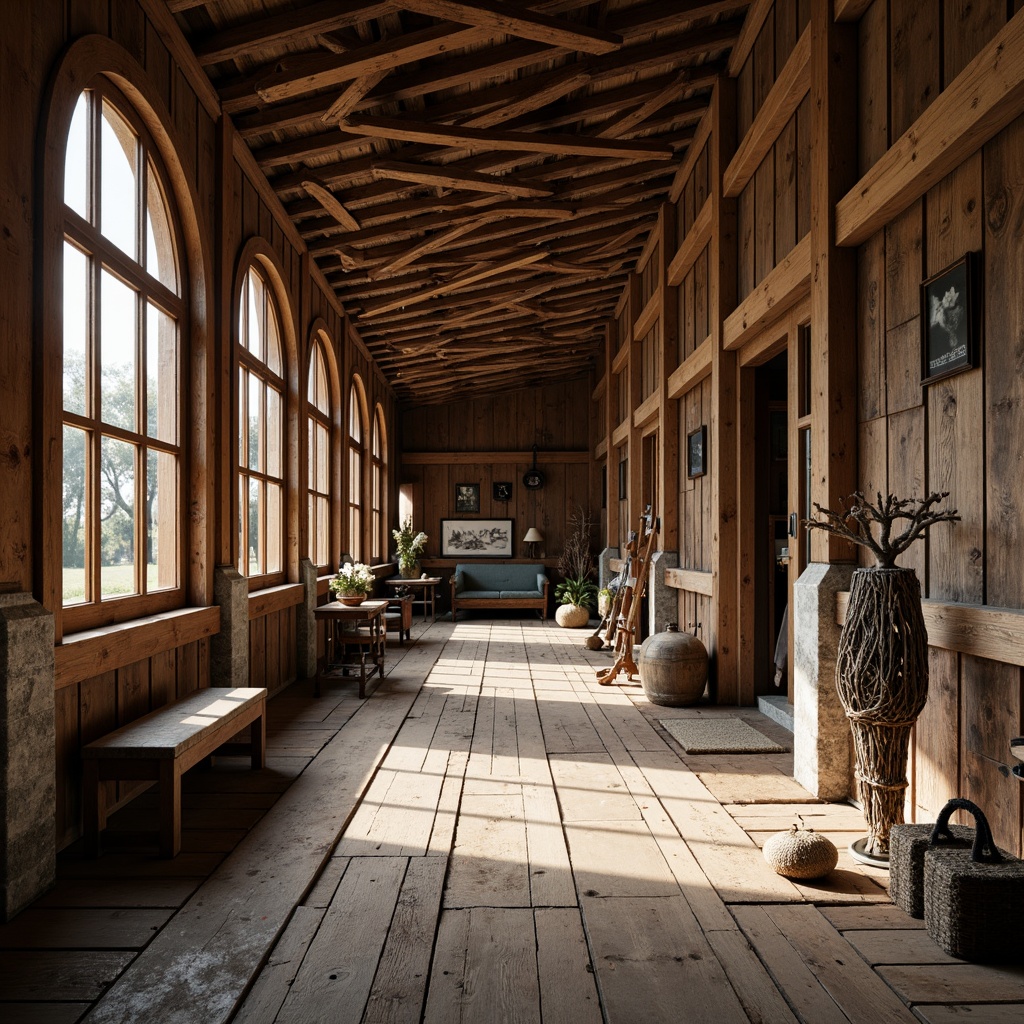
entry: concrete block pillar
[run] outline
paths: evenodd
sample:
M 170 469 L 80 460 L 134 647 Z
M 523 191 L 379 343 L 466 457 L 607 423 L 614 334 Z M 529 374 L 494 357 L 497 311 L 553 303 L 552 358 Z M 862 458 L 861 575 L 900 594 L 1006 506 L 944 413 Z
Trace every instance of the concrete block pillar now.
M 648 605 L 648 635 L 663 631 L 669 622 L 678 622 L 678 592 L 666 583 L 666 570 L 678 567 L 678 554 L 673 551 L 658 551 L 652 554 L 649 579 L 647 583 Z M 685 630 L 687 624 L 681 624 Z
M 297 610 L 297 663 L 299 675 L 308 678 L 315 677 L 317 667 L 316 644 L 317 633 L 314 612 L 317 601 L 317 569 L 308 557 L 300 558 L 299 573 L 299 580 L 304 589 L 304 600 Z
M 214 599 L 221 611 L 221 630 L 211 638 L 211 684 L 215 686 L 246 687 L 250 685 L 249 655 L 248 582 L 233 565 L 219 565 L 214 569 Z
M 0 895 L 4 920 L 8 920 L 54 884 L 56 860 L 55 838 L 56 822 L 54 646 L 54 617 L 27 593 L 1 593 L 0 598 Z
M 599 589 L 607 586 L 609 581 L 617 574 L 610 567 L 611 560 L 620 558 L 619 547 L 606 547 L 600 554 L 598 559 L 599 577 Z
M 850 727 L 837 694 L 835 682 L 835 669 L 840 629 L 836 622 L 836 593 L 849 589 L 855 565 L 850 563 L 811 563 L 794 584 L 793 612 L 794 716 L 794 778 L 820 799 L 843 800 L 851 794 L 853 777 Z

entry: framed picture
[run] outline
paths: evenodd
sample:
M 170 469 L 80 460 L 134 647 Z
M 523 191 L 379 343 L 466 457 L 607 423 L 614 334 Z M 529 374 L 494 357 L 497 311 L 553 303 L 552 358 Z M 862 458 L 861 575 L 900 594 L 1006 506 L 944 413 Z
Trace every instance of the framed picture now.
M 455 483 L 455 513 L 480 513 L 480 487 L 478 483 Z
M 706 458 L 707 440 L 707 425 L 703 425 L 687 435 L 687 476 L 691 479 L 705 475 L 707 466 Z
M 922 331 L 921 378 L 922 384 L 930 383 L 978 365 L 977 338 L 973 295 L 976 271 L 976 253 L 969 252 L 939 273 L 927 279 L 922 285 Z
M 441 519 L 440 549 L 442 558 L 472 559 L 479 558 L 511 558 L 513 553 L 513 531 L 514 521 L 510 519 Z
M 493 501 L 506 502 L 511 501 L 513 482 L 503 481 L 501 482 L 493 482 L 492 487 L 492 497 Z

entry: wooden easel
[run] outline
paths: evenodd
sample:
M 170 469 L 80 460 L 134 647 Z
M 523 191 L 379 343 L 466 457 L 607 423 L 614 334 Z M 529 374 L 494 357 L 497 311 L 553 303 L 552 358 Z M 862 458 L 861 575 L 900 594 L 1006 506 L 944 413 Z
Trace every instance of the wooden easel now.
M 623 575 L 623 582 L 616 595 L 618 615 L 614 614 L 615 606 L 610 614 L 609 639 L 613 624 L 615 632 L 615 661 L 611 668 L 597 671 L 597 682 L 602 685 L 611 685 L 621 672 L 625 672 L 629 681 L 639 673 L 633 655 L 633 645 L 649 571 L 650 561 L 657 535 L 658 524 L 652 509 L 650 505 L 640 519 L 639 534 L 631 534 L 627 552 L 627 560 Z

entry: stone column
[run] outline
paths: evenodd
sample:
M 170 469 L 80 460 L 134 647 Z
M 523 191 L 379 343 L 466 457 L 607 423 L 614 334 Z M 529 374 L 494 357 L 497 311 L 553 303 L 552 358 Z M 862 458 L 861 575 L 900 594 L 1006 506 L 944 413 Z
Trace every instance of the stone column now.
M 649 577 L 647 583 L 648 605 L 648 625 L 649 635 L 663 631 L 669 622 L 678 622 L 678 592 L 666 583 L 666 570 L 678 567 L 678 554 L 673 551 L 657 551 L 652 556 Z M 687 624 L 680 624 L 684 630 Z
M 620 556 L 618 547 L 606 547 L 600 554 L 598 559 L 599 581 L 599 589 L 607 587 L 608 582 L 617 574 L 610 569 L 610 561 L 613 559 L 618 559 Z
M 304 589 L 304 600 L 297 610 L 297 663 L 299 675 L 308 678 L 315 677 L 317 667 L 316 644 L 317 633 L 314 612 L 317 602 L 317 569 L 308 557 L 300 558 L 299 573 L 299 580 Z
M 811 563 L 794 584 L 793 610 L 794 718 L 794 778 L 820 799 L 843 800 L 850 795 L 853 780 L 850 727 L 836 691 L 835 667 L 840 629 L 836 622 L 836 593 L 849 590 L 855 565 L 850 563 Z
M 248 582 L 233 565 L 219 565 L 214 569 L 214 600 L 221 610 L 221 630 L 211 638 L 211 686 L 245 687 L 250 686 L 249 661 Z
M 8 920 L 54 884 L 56 859 L 55 840 L 56 816 L 55 757 L 54 617 L 27 593 L 1 593 L 0 598 L 0 890 L 4 920 Z

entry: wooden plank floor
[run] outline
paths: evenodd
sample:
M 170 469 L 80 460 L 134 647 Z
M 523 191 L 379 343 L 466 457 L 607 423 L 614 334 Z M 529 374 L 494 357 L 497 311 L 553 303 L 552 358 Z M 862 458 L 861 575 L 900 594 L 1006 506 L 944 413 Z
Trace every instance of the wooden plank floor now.
M 0 931 L 0 1019 L 7 1021 L 193 1021 L 201 1004 L 203 1022 L 506 1022 L 742 1022 L 1015 1021 L 1024 1019 L 1024 968 L 987 968 L 948 959 L 886 896 L 886 874 L 850 861 L 844 847 L 864 829 L 856 808 L 816 801 L 791 779 L 791 754 L 685 756 L 659 722 L 674 717 L 737 716 L 784 744 L 790 737 L 752 709 L 668 709 L 649 706 L 636 686 L 598 687 L 593 672 L 607 657 L 584 650 L 582 632 L 563 631 L 531 619 L 477 620 L 426 627 L 412 647 L 394 649 L 387 681 L 364 702 L 340 686 L 315 701 L 306 682 L 270 701 L 269 767 L 248 773 L 241 759 L 189 777 L 184 800 L 183 853 L 171 863 L 156 859 L 149 845 L 156 804 L 147 793 L 113 817 L 106 856 L 93 862 L 64 854 L 58 887 Z M 759 850 L 765 838 L 799 820 L 832 837 L 842 851 L 838 870 L 826 882 L 794 884 L 769 871 Z

